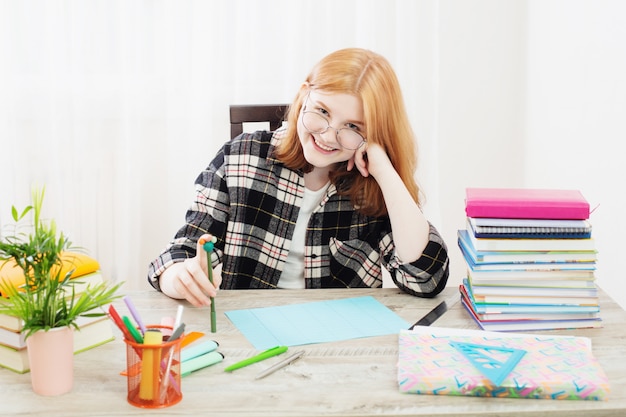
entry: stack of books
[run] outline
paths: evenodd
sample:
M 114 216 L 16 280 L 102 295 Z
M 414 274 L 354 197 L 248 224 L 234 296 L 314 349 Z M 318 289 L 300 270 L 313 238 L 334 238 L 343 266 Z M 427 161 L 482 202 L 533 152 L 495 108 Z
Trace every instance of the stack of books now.
M 19 373 L 25 373 L 30 371 L 26 344 L 22 333 L 23 323 L 19 318 L 4 314 L 0 314 L 0 366 Z M 106 343 L 114 339 L 112 326 L 107 316 L 97 317 L 80 317 L 77 323 L 80 329 L 74 331 L 74 352 L 78 353 Z M 67 271 L 74 269 L 71 278 L 74 282 L 74 287 L 77 294 L 83 291 L 90 285 L 96 285 L 103 282 L 103 278 L 98 261 L 82 253 L 68 252 L 64 254 L 64 266 L 62 270 L 62 275 Z M 0 264 L 0 281 L 9 282 L 16 287 L 24 284 L 24 277 L 20 269 L 13 263 L 9 261 Z M 5 295 L 0 293 L 0 303 Z
M 575 328 L 594 328 L 602 326 L 595 276 L 597 253 L 589 217 L 589 204 L 578 190 L 467 188 L 466 193 L 467 228 L 458 231 L 458 243 L 467 265 L 467 275 L 460 287 L 463 304 L 482 329 L 496 331 L 541 330 Z

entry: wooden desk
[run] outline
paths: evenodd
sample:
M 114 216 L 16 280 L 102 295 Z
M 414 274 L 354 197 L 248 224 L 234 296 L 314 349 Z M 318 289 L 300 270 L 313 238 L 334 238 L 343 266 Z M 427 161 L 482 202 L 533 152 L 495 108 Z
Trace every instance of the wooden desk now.
M 225 373 L 222 368 L 257 352 L 224 315 L 223 311 L 355 296 L 373 295 L 411 324 L 456 290 L 450 287 L 436 299 L 422 299 L 411 297 L 395 289 L 373 290 L 259 290 L 221 291 L 218 300 L 218 332 L 214 337 L 220 344 L 220 350 L 225 356 L 224 362 L 199 371 L 182 379 L 184 398 L 179 404 L 160 410 L 145 410 L 129 405 L 126 400 L 126 379 L 118 374 L 125 366 L 125 347 L 121 337 L 100 347 L 75 355 L 75 385 L 71 393 L 58 397 L 39 397 L 31 391 L 29 374 L 22 375 L 0 368 L 0 414 L 12 416 L 27 415 L 63 416 L 209 415 L 214 416 L 368 416 L 372 415 L 399 416 L 411 415 L 472 416 L 520 415 L 529 416 L 626 416 L 626 313 L 603 292 L 601 300 L 605 327 L 601 329 L 556 332 L 592 337 L 594 351 L 610 379 L 612 392 L 609 401 L 572 401 L 482 398 L 401 394 L 396 381 L 397 335 L 304 346 L 306 356 L 264 379 L 254 380 L 255 375 L 271 363 L 267 361 L 230 373 Z M 174 316 L 178 303 L 154 291 L 129 293 L 147 323 L 158 323 L 162 316 Z M 437 321 L 434 325 L 461 328 L 478 328 L 458 303 L 454 308 Z M 210 335 L 209 309 L 185 309 L 184 319 L 188 330 L 202 331 Z M 115 304 L 120 312 L 127 312 L 122 301 Z

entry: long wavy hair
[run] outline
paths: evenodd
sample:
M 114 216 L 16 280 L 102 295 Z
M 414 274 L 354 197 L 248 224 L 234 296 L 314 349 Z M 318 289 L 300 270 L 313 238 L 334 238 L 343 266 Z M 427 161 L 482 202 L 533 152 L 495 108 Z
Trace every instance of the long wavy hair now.
M 336 51 L 322 59 L 312 70 L 301 87 L 289 109 L 287 116 L 287 129 L 275 156 L 291 169 L 310 172 L 313 168 L 305 159 L 297 131 L 297 125 L 303 104 L 310 89 L 320 90 L 326 93 L 341 93 L 354 95 L 362 100 L 366 135 L 367 142 L 381 145 L 389 157 L 391 162 L 414 199 L 419 204 L 419 188 L 414 177 L 417 166 L 417 150 L 416 141 L 407 116 L 398 80 L 392 67 L 384 57 L 371 51 L 358 48 L 349 48 Z M 380 187 L 372 176 L 363 177 L 356 168 L 347 172 L 347 161 L 338 165 L 330 174 L 330 179 L 341 194 L 349 196 L 354 206 L 365 215 L 374 216 L 382 216 L 388 214 Z

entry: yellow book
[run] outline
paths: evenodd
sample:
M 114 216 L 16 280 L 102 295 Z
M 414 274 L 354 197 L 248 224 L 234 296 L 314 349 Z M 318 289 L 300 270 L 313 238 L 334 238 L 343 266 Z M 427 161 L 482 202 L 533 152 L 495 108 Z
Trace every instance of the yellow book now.
M 97 260 L 83 253 L 69 251 L 62 254 L 63 264 L 61 270 L 61 277 L 65 276 L 68 272 L 73 270 L 71 277 L 73 279 L 99 270 L 100 266 Z M 0 283 L 9 283 L 16 288 L 24 284 L 25 281 L 22 269 L 18 267 L 12 259 L 5 261 L 0 261 Z M 4 296 L 1 292 L 0 295 Z

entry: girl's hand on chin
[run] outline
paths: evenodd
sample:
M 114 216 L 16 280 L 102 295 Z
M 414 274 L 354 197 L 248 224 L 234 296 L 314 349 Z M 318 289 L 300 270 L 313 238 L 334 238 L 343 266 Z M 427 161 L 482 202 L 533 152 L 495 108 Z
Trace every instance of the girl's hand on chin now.
M 347 170 L 352 170 L 355 166 L 364 177 L 371 175 L 375 177 L 385 169 L 392 166 L 389 158 L 381 146 L 377 144 L 370 144 L 366 143 L 360 148 L 356 150 L 354 156 L 348 162 Z

